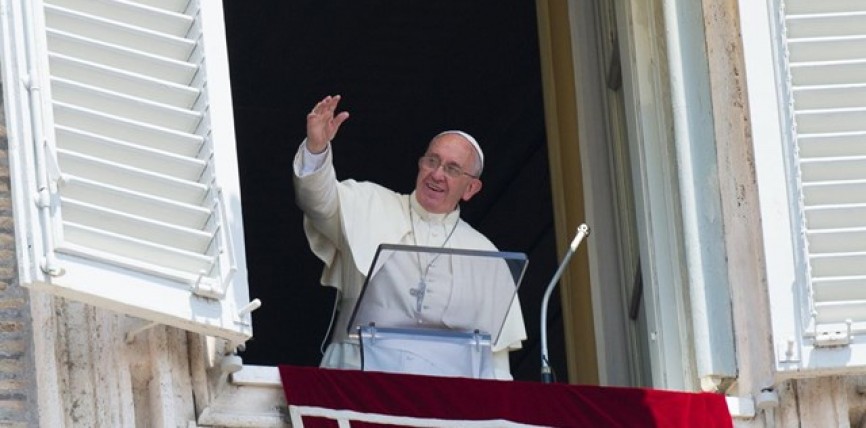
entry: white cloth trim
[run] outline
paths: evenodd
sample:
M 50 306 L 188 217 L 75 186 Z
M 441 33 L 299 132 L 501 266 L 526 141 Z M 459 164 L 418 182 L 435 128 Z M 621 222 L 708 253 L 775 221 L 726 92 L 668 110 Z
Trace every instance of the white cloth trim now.
M 341 410 L 315 406 L 288 405 L 293 428 L 303 428 L 303 416 L 327 418 L 338 422 L 338 426 L 352 426 L 348 423 L 353 421 L 401 426 L 407 426 L 425 428 L 447 427 L 488 428 L 500 427 L 509 428 L 540 428 L 545 427 L 540 425 L 526 424 L 515 422 L 505 419 L 473 420 L 452 420 L 433 418 L 424 418 L 361 412 L 350 410 Z
M 300 169 L 296 163 L 295 168 L 295 173 L 300 177 L 305 177 L 320 169 L 324 165 L 330 150 L 330 142 L 328 144 L 323 152 L 317 154 L 310 151 L 307 146 L 307 140 L 305 139 L 301 144 L 303 155 L 301 156 Z

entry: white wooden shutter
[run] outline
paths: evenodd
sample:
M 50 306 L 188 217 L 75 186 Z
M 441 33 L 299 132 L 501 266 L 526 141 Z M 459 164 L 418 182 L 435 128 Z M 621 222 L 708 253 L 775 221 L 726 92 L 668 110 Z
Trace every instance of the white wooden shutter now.
M 786 0 L 784 6 L 781 51 L 787 60 L 782 68 L 780 87 L 786 88 L 780 105 L 787 106 L 792 147 L 788 150 L 789 201 L 794 247 L 793 264 L 799 272 L 793 274 L 793 282 L 779 281 L 770 284 L 774 308 L 773 318 L 778 370 L 783 373 L 800 374 L 847 371 L 866 368 L 866 236 L 866 3 L 861 0 L 816 1 L 810 0 Z M 764 224 L 778 220 L 765 214 Z M 773 252 L 773 242 L 767 242 L 768 251 Z
M 236 154 L 221 1 L 212 0 L 18 0 L 10 5 L 11 34 L 20 36 L 12 53 L 22 65 L 17 70 L 25 87 L 18 92 L 32 101 L 20 119 L 28 124 L 16 139 L 10 133 L 10 159 L 15 195 L 15 216 L 21 253 L 22 282 L 50 292 L 158 322 L 242 342 L 251 336 L 247 287 Z

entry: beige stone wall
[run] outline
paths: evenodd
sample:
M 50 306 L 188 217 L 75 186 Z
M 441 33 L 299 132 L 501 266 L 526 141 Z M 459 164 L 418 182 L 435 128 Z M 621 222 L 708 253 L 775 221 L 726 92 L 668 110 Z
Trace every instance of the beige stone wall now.
M 33 361 L 28 294 L 26 290 L 18 286 L 15 249 L 14 224 L 13 225 L 8 162 L 8 142 L 5 121 L 5 109 L 0 101 L 0 427 L 22 427 L 37 426 L 35 412 L 36 390 L 33 375 Z

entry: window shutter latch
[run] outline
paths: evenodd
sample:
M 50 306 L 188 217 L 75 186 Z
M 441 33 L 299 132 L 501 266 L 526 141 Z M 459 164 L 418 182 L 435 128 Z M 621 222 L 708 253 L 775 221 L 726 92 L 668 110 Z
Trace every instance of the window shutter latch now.
M 789 337 L 784 343 L 779 345 L 779 362 L 782 363 L 796 364 L 801 361 L 797 355 L 797 343 L 794 337 Z
M 250 314 L 257 309 L 262 306 L 261 299 L 255 298 L 246 305 L 237 311 L 237 315 L 235 319 L 235 323 L 242 325 L 246 327 L 251 327 L 251 320 L 249 317 Z
M 819 329 L 816 325 L 816 330 L 813 345 L 817 348 L 824 348 L 848 346 L 852 341 L 852 319 L 847 319 L 843 330 L 837 323 L 837 328 L 825 329 Z

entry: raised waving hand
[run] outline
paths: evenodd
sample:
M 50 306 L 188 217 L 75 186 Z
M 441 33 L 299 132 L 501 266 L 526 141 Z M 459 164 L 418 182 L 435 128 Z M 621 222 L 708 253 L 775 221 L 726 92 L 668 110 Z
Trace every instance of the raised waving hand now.
M 345 111 L 339 113 L 335 115 L 335 112 L 341 98 L 341 95 L 327 96 L 317 103 L 307 116 L 307 149 L 313 153 L 322 153 L 327 147 L 328 142 L 334 138 L 343 122 L 349 118 L 349 113 Z

